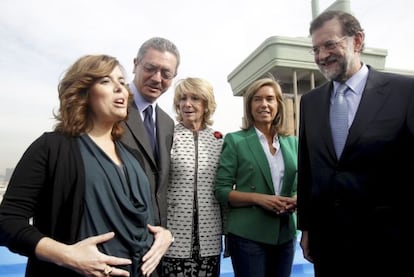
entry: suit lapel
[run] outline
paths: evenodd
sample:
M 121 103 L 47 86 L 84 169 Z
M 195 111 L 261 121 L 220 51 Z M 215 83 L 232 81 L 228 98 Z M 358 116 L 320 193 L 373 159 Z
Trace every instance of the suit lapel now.
M 385 101 L 387 94 L 385 90 L 385 85 L 379 73 L 370 68 L 369 74 L 365 88 L 353 122 L 350 127 L 348 136 L 343 151 L 343 156 L 345 156 L 348 148 L 353 143 L 358 140 L 360 136 L 365 130 Z M 326 150 L 333 159 L 336 160 L 336 156 L 334 148 L 329 118 L 330 100 L 333 83 L 329 82 L 313 93 L 313 98 L 310 99 L 305 112 L 311 117 L 305 121 L 309 122 L 307 128 L 312 128 L 311 133 L 314 136 L 318 136 L 321 141 L 322 139 L 326 146 Z M 323 119 L 322 123 L 319 119 Z
M 170 118 L 162 109 L 160 109 L 157 104 L 156 109 L 156 114 L 157 118 L 156 122 L 157 138 L 159 160 L 162 161 L 165 159 L 169 159 L 169 148 L 168 150 L 166 142 L 161 140 L 160 138 L 165 138 L 169 137 L 169 130 L 166 125 L 166 122 L 169 122 Z M 164 157 L 162 156 L 168 153 L 168 157 Z
M 346 144 L 344 150 L 344 152 L 348 144 L 350 145 L 357 140 L 364 131 L 375 116 L 380 108 L 384 105 L 387 94 L 385 90 L 384 82 L 377 72 L 371 69 L 370 70 L 366 85 L 359 105 L 353 122 L 351 126 Z
M 138 141 L 139 145 L 141 145 L 145 154 L 151 158 L 152 162 L 156 165 L 156 162 L 154 158 L 148 136 L 144 125 L 139 111 L 135 103 L 135 102 L 130 105 L 130 107 L 127 121 L 125 123 L 130 130 L 135 140 Z
M 326 148 L 326 152 L 334 159 L 336 159 L 336 156 L 333 141 L 329 115 L 330 109 L 330 100 L 333 83 L 329 82 L 324 85 L 317 91 L 313 93 L 314 97 L 311 104 L 307 108 L 307 114 L 313 115 L 310 120 L 310 125 L 309 123 L 307 128 L 313 129 L 310 131 L 312 135 L 317 137 L 317 139 L 322 141 Z
M 291 180 L 294 180 L 296 177 L 297 170 L 291 170 L 292 168 L 296 169 L 297 167 L 297 148 L 292 148 L 295 147 L 291 145 L 286 137 L 280 136 L 279 135 L 280 150 L 282 153 L 284 164 L 284 172 L 283 183 L 281 184 L 281 188 L 280 195 L 290 195 L 290 194 L 292 187 L 291 183 L 292 184 Z M 295 154 L 292 154 L 293 149 Z
M 272 184 L 273 184 L 271 177 L 270 168 L 265 154 L 263 149 L 256 132 L 254 128 L 250 128 L 247 134 L 246 138 L 245 138 L 250 151 L 251 152 L 253 157 L 256 161 L 266 182 L 266 184 L 271 190 L 274 194 L 274 188 Z

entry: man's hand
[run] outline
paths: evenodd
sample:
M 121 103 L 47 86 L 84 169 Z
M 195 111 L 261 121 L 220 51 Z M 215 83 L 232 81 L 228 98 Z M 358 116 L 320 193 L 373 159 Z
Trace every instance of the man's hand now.
M 304 258 L 310 262 L 313 263 L 313 260 L 311 256 L 310 255 L 309 246 L 308 235 L 308 231 L 302 231 L 300 245 L 301 246 Z
M 173 237 L 172 233 L 168 230 L 162 227 L 158 226 L 153 226 L 148 224 L 149 231 L 153 234 L 154 238 L 154 242 L 152 246 L 148 252 L 144 255 L 143 259 L 143 264 L 141 270 L 144 276 L 150 276 L 153 271 L 155 270 L 164 254 L 166 253 L 169 247 L 173 241 Z

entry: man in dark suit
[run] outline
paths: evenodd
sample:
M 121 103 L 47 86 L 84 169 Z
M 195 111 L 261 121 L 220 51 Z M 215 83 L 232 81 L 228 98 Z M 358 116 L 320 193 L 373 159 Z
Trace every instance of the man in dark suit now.
M 170 162 L 170 152 L 173 138 L 174 122 L 167 113 L 157 105 L 157 99 L 172 85 L 172 80 L 176 75 L 180 60 L 180 55 L 176 46 L 170 41 L 164 38 L 155 37 L 148 40 L 142 44 L 134 61 L 134 76 L 133 81 L 129 86 L 134 99 L 129 108 L 128 118 L 125 124 L 125 131 L 122 140 L 125 144 L 138 152 L 138 156 L 142 157 L 142 163 L 150 182 L 155 222 L 158 226 L 152 230 L 155 240 L 153 250 L 148 257 L 160 260 L 174 239 L 171 232 L 165 228 L 167 219 L 166 197 Z M 147 109 L 154 111 L 147 119 L 152 120 L 154 125 L 148 130 L 144 120 Z M 150 144 L 153 139 L 154 145 Z
M 304 95 L 301 100 L 299 140 L 298 179 L 298 227 L 302 232 L 301 245 L 305 259 L 313 263 L 316 277 L 361 276 L 405 276 L 402 272 L 412 272 L 406 251 L 411 249 L 411 233 L 407 227 L 414 211 L 411 201 L 414 183 L 414 79 L 405 76 L 378 72 L 361 60 L 361 55 L 364 45 L 364 33 L 357 19 L 350 14 L 338 11 L 327 11 L 315 18 L 310 25 L 310 34 L 312 39 L 314 59 L 320 70 L 329 81 Z M 340 93 L 336 90 L 342 83 L 346 85 L 342 103 L 346 106 L 345 141 L 340 149 L 335 149 L 335 145 L 340 143 L 335 130 L 339 128 L 337 107 Z

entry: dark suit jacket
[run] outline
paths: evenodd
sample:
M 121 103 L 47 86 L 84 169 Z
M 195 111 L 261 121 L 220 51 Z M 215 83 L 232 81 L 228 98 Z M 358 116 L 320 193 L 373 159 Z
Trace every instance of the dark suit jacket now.
M 143 158 L 143 166 L 148 176 L 151 186 L 152 199 L 155 213 L 154 217 L 156 225 L 167 226 L 167 202 L 166 198 L 169 174 L 170 160 L 170 154 L 173 138 L 174 122 L 169 115 L 157 106 L 156 109 L 156 123 L 158 150 L 158 160 L 155 159 L 152 152 L 148 136 L 136 104 L 134 102 L 129 106 L 128 118 L 124 126 L 125 131 L 121 141 L 131 148 L 136 150 Z
M 304 95 L 301 100 L 299 142 L 298 207 L 298 229 L 308 230 L 311 254 L 316 257 L 338 253 L 352 248 L 354 252 L 378 254 L 393 249 L 401 252 L 405 239 L 404 235 L 408 235 L 408 217 L 412 217 L 413 206 L 411 202 L 414 182 L 414 79 L 398 75 L 378 72 L 369 67 L 369 73 L 366 85 L 346 142 L 341 159 L 337 160 L 334 149 L 329 120 L 330 98 L 333 82 L 329 82 Z
M 232 133 L 228 133 L 225 137 L 221 156 L 216 175 L 215 191 L 215 195 L 219 202 L 226 206 L 226 212 L 225 233 L 230 233 L 258 242 L 275 245 L 281 244 L 289 241 L 296 237 L 296 228 L 293 214 L 277 215 L 262 208 L 257 206 L 250 206 L 236 207 L 228 206 L 228 195 L 236 184 L 236 190 L 244 192 L 253 192 L 272 195 L 275 195 L 269 164 L 254 128 L 244 131 L 239 131 Z M 279 140 L 285 165 L 285 169 L 281 193 L 282 196 L 292 196 L 296 195 L 297 170 L 297 137 L 291 136 L 281 137 L 280 135 Z

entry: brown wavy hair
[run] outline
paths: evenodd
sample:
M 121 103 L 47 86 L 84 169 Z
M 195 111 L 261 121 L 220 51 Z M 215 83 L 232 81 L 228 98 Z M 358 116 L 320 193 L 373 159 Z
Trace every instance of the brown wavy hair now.
M 67 69 L 58 85 L 58 90 L 60 105 L 58 113 L 53 115 L 57 122 L 54 130 L 70 136 L 78 136 L 88 131 L 93 127 L 90 112 L 90 104 L 88 98 L 89 89 L 100 79 L 110 74 L 116 66 L 120 67 L 126 77 L 124 69 L 116 58 L 106 55 L 85 55 L 79 59 Z M 113 139 L 119 139 L 123 132 L 123 130 L 119 123 L 114 124 L 111 134 Z M 128 98 L 131 99 L 131 93 Z

